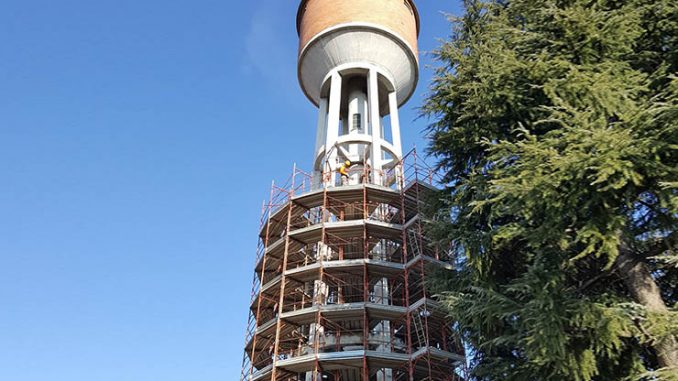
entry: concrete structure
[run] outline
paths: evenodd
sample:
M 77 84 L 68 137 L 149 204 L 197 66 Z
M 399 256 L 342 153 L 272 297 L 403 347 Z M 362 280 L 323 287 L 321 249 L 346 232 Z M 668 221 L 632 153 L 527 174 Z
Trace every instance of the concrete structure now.
M 416 86 L 418 76 L 417 39 L 419 24 L 416 8 L 411 1 L 380 0 L 366 2 L 362 0 L 306 0 L 300 5 L 297 22 L 300 39 L 298 74 L 302 89 L 311 101 L 319 107 L 318 130 L 314 161 L 316 174 L 336 172 L 337 166 L 346 160 L 362 162 L 373 170 L 372 183 L 380 183 L 383 171 L 392 169 L 402 157 L 398 108 L 410 98 Z M 384 118 L 390 116 L 390 126 L 385 125 Z
M 419 210 L 426 195 L 434 190 L 435 172 L 418 160 L 415 151 L 403 157 L 398 108 L 411 97 L 418 80 L 417 41 L 419 18 L 413 0 L 302 0 L 296 21 L 300 38 L 298 75 L 302 90 L 319 109 L 313 171 L 306 173 L 296 168 L 285 185 L 274 185 L 263 210 L 241 380 L 330 381 L 389 381 L 458 380 L 458 369 L 463 363 L 463 349 L 444 314 L 426 288 L 426 274 L 437 268 L 451 268 L 449 253 L 430 244 L 422 232 Z M 352 162 L 344 177 L 338 173 L 344 162 Z

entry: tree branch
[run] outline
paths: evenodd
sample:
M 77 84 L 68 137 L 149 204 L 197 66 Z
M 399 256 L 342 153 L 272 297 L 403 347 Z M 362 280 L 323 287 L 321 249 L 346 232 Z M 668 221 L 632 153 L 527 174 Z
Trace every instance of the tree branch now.
M 645 252 L 639 254 L 644 258 L 649 258 L 657 256 L 665 252 L 666 251 L 671 250 L 675 243 L 675 241 L 678 236 L 678 231 L 675 231 L 667 236 L 653 240 L 650 245 Z

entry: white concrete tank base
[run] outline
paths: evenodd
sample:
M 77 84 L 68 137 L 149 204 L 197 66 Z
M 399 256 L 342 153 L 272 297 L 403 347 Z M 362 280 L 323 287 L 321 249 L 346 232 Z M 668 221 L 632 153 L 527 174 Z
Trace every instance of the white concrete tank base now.
M 414 52 L 410 49 L 402 38 L 378 26 L 359 23 L 353 23 L 337 26 L 325 31 L 312 40 L 303 48 L 299 60 L 298 72 L 301 88 L 307 96 L 315 105 L 319 104 L 319 92 L 323 80 L 332 69 L 344 65 L 351 65 L 370 64 L 376 66 L 393 78 L 398 94 L 398 105 L 400 106 L 407 102 L 413 93 L 418 81 L 418 61 Z

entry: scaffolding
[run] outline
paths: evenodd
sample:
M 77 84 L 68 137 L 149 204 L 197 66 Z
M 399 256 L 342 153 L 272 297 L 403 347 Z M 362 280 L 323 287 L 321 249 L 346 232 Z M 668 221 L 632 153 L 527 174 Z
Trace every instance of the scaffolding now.
M 241 377 L 240 381 L 455 381 L 463 379 L 465 365 L 464 348 L 450 321 L 427 287 L 427 275 L 439 269 L 452 269 L 454 259 L 452 254 L 431 244 L 423 232 L 420 214 L 427 196 L 436 191 L 437 173 L 422 161 L 414 150 L 379 176 L 383 182 L 378 185 L 366 181 L 372 174 L 365 168 L 345 179 L 331 172 L 322 173 L 322 180 L 296 168 L 283 186 L 272 184 L 269 201 L 263 205 Z

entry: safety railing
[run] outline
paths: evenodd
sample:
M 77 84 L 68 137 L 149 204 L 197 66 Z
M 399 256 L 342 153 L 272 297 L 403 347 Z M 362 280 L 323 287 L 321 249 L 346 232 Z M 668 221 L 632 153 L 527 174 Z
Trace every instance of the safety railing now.
M 398 162 L 382 170 L 374 170 L 368 165 L 357 165 L 346 170 L 347 176 L 342 175 L 338 170 L 329 170 L 309 172 L 302 170 L 295 165 L 291 175 L 282 182 L 273 182 L 270 200 L 266 206 L 264 217 L 268 217 L 286 205 L 291 198 L 329 187 L 338 187 L 350 185 L 372 184 L 395 190 L 403 190 L 409 183 L 420 182 L 436 187 L 443 185 L 443 177 L 436 168 L 427 163 L 426 158 L 421 156 L 416 149 L 412 149 Z

